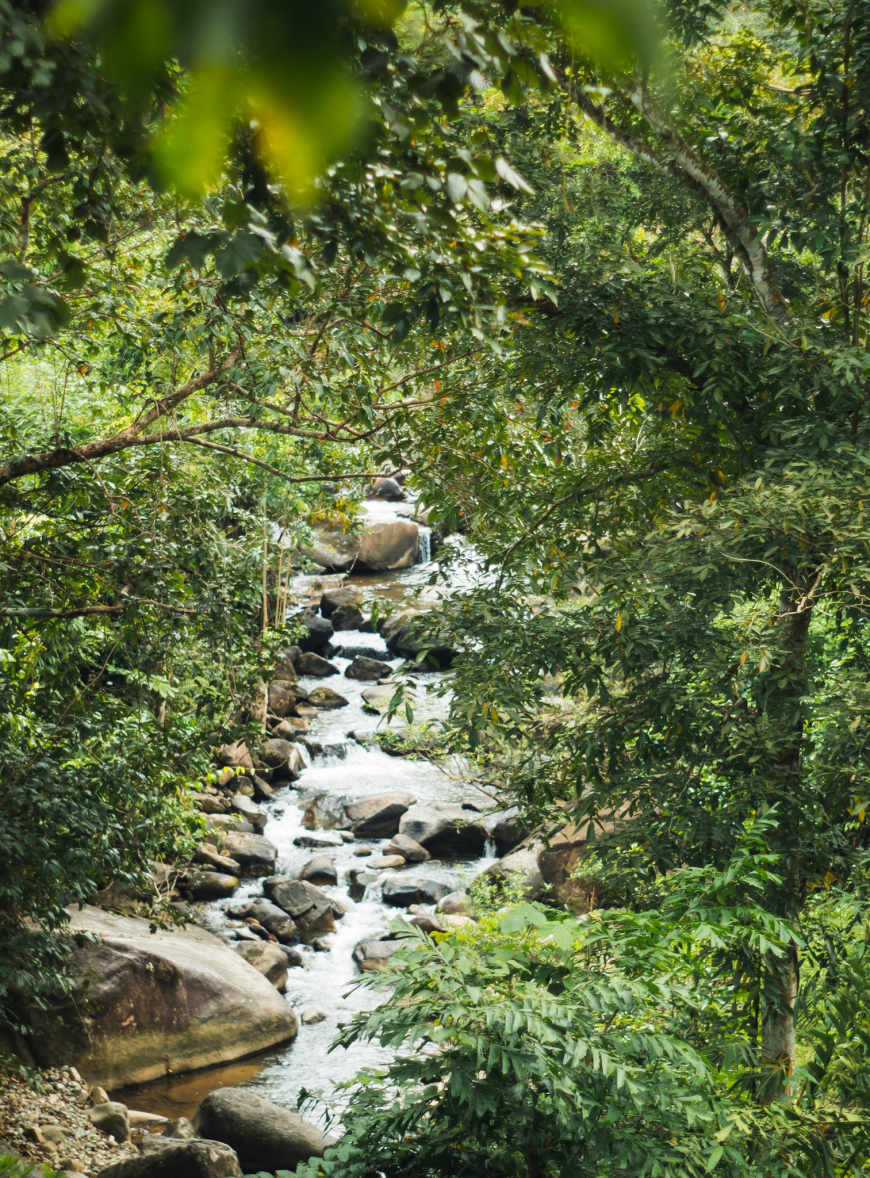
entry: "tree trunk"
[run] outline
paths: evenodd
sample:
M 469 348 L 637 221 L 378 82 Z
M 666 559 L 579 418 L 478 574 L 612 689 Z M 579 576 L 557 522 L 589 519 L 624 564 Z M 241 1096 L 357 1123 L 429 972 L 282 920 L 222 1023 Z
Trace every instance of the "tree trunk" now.
M 798 992 L 799 974 L 796 950 L 784 953 L 771 950 L 765 956 L 764 969 L 765 973 L 762 1000 L 762 1059 L 766 1074 L 760 1090 L 760 1101 L 767 1105 L 777 1099 L 788 1098 L 791 1094 L 790 1078 L 794 1069 L 796 1039 L 795 1032 L 794 1009 Z

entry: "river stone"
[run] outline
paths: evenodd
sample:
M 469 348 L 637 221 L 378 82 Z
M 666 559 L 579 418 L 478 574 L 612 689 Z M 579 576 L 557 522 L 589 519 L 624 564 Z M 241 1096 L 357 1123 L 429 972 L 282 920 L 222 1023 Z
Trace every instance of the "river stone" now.
M 432 803 L 428 805 L 413 805 L 401 818 L 399 830 L 425 847 L 436 858 L 477 858 L 483 853 L 488 833 L 479 822 L 472 821 L 477 816 L 474 812 L 452 803 Z
M 143 1083 L 170 1073 L 179 1073 L 233 1061 L 291 1039 L 297 1034 L 296 1017 L 270 983 L 220 939 L 198 927 L 150 930 L 148 919 L 118 916 L 88 906 L 70 911 L 70 931 L 93 936 L 72 950 L 68 959 L 74 988 L 69 996 L 56 995 L 48 1011 L 24 1006 L 19 1012 L 32 1031 L 25 1039 L 38 1067 L 56 1067 L 73 1064 L 94 1083 L 112 1089 Z
M 241 815 L 252 825 L 257 833 L 262 833 L 269 816 L 262 810 L 249 798 L 241 794 L 234 794 L 231 800 L 233 810 Z
M 375 941 L 360 942 L 353 951 L 353 959 L 362 972 L 377 972 L 385 969 L 390 959 L 401 946 L 402 942 L 397 940 L 391 941 Z
M 313 858 L 300 870 L 300 880 L 305 880 L 315 885 L 337 885 L 337 872 L 335 866 L 329 858 L 321 855 Z
M 320 655 L 313 652 L 304 652 L 300 655 L 297 666 L 300 674 L 317 677 L 328 677 L 339 673 L 338 668 Z
M 435 904 L 453 890 L 450 885 L 438 880 L 405 875 L 387 879 L 383 884 L 382 895 L 384 903 L 393 907 L 408 907 L 412 904 Z
M 402 855 L 396 854 L 386 854 L 388 855 L 377 856 L 372 858 L 366 866 L 372 870 L 383 870 L 400 868 L 406 865 L 406 860 Z
M 261 802 L 267 801 L 273 798 L 275 794 L 276 790 L 257 773 L 251 779 L 251 787 L 255 798 Z
M 300 1020 L 303 1025 L 316 1025 L 326 1020 L 327 1015 L 323 1012 L 314 1007 L 309 1007 L 301 1012 Z
M 233 742 L 222 747 L 218 753 L 218 759 L 222 764 L 234 768 L 238 767 L 253 768 L 253 762 L 247 746 L 244 742 Z
M 371 494 L 367 497 L 390 502 L 397 502 L 404 501 L 407 497 L 401 485 L 395 478 L 387 476 L 379 476 L 373 480 Z
M 290 742 L 295 741 L 301 730 L 297 725 L 293 724 L 291 719 L 285 718 L 272 725 L 271 730 L 272 736 Z
M 264 888 L 269 899 L 292 917 L 296 924 L 303 939 L 309 941 L 318 936 L 335 931 L 335 915 L 329 898 L 319 889 L 308 881 L 290 879 L 277 876 L 265 882 Z
M 507 809 L 492 811 L 485 816 L 482 823 L 489 836 L 495 843 L 498 856 L 503 856 L 520 844 L 529 831 L 521 824 L 519 806 L 514 806 Z
M 336 709 L 344 707 L 348 705 L 349 701 L 344 697 L 330 688 L 324 687 L 317 687 L 309 693 L 309 700 L 311 704 L 317 708 L 330 709 Z
M 240 885 L 240 880 L 237 876 L 216 871 L 206 871 L 193 872 L 188 876 L 183 885 L 183 890 L 192 900 L 207 900 L 225 898 L 232 895 Z
M 357 606 L 350 604 L 344 604 L 339 606 L 332 612 L 331 621 L 335 632 L 358 630 L 363 626 L 363 616 L 361 611 Z
M 217 815 L 209 815 L 207 819 L 208 826 L 220 836 L 225 836 L 230 833 L 254 833 L 253 826 L 237 814 L 221 814 Z
M 344 827 L 348 820 L 345 810 L 346 799 L 324 791 L 316 791 L 300 795 L 299 804 L 303 810 L 302 825 L 309 830 L 330 830 Z
M 222 841 L 220 849 L 240 864 L 243 877 L 259 877 L 273 874 L 277 857 L 277 848 L 267 839 L 261 835 L 244 833 L 229 833 Z
M 356 680 L 365 681 L 375 681 L 392 675 L 392 669 L 388 663 L 375 659 L 363 656 L 357 656 L 345 671 L 345 677 Z
M 99 1130 L 107 1136 L 112 1136 L 117 1142 L 127 1142 L 130 1137 L 130 1126 L 127 1106 L 119 1102 L 109 1101 L 109 1102 L 93 1105 L 88 1114 L 92 1124 Z
M 190 800 L 201 813 L 209 814 L 222 813 L 226 812 L 229 808 L 226 799 L 213 795 L 193 792 L 188 795 Z
M 466 892 L 457 890 L 452 892 L 442 897 L 437 903 L 436 908 L 437 912 L 452 915 L 461 915 L 466 916 L 470 915 L 470 901 Z
M 267 978 L 273 986 L 280 991 L 286 986 L 288 970 L 287 955 L 274 944 L 260 941 L 240 944 L 234 947 L 234 951 Z M 282 913 L 287 920 L 291 919 Z
M 306 613 L 299 619 L 307 632 L 299 642 L 300 647 L 302 652 L 309 652 L 322 653 L 334 635 L 334 629 L 332 624 L 328 619 L 312 614 Z
M 296 846 L 315 849 L 320 848 L 338 848 L 344 846 L 344 841 L 338 832 L 324 831 L 313 831 L 313 832 L 296 836 L 293 841 Z
M 299 647 L 294 645 L 285 649 L 278 654 L 273 674 L 274 680 L 280 680 L 295 683 L 297 679 L 296 660 L 301 652 Z
M 289 741 L 278 738 L 271 738 L 264 741 L 258 751 L 258 758 L 272 769 L 285 765 L 294 753 L 294 745 Z
M 396 612 L 390 615 L 379 628 L 381 635 L 392 655 L 414 660 L 425 649 L 428 653 L 426 659 L 417 666 L 421 669 L 444 669 L 451 665 L 456 653 L 449 641 L 442 637 L 429 636 L 424 640 L 421 635 L 423 612 L 413 608 Z
M 270 933 L 282 942 L 291 943 L 297 939 L 297 930 L 295 922 L 283 909 L 266 899 L 260 898 L 252 903 L 248 911 L 248 915 L 256 920 Z
M 97 1178 L 241 1178 L 243 1172 L 236 1152 L 229 1146 L 216 1140 L 164 1141 L 157 1138 L 162 1143 L 142 1155 L 121 1161 L 99 1171 Z
M 203 1136 L 224 1142 L 235 1150 L 246 1171 L 295 1170 L 298 1165 L 315 1157 L 322 1157 L 326 1148 L 336 1143 L 336 1139 L 327 1135 L 296 1114 L 281 1108 L 248 1091 L 229 1088 L 212 1092 L 203 1101 L 194 1119 L 194 1127 Z
M 401 818 L 415 803 L 413 795 L 396 791 L 390 793 L 364 798 L 346 805 L 345 808 L 351 828 L 357 837 L 370 838 L 384 838 L 391 837 L 399 832 Z
M 196 1138 L 197 1134 L 190 1120 L 184 1117 L 180 1117 L 169 1121 L 163 1130 L 162 1137 L 177 1140 L 190 1140 Z
M 356 901 L 362 900 L 368 885 L 377 881 L 380 877 L 378 872 L 373 871 L 367 866 L 356 868 L 351 868 L 348 873 L 348 891 L 351 898 Z
M 275 679 L 268 686 L 268 712 L 281 718 L 295 709 L 297 699 L 295 691 L 295 680 L 283 680 Z
M 210 867 L 215 871 L 231 876 L 240 874 L 240 864 L 235 860 L 218 852 L 213 843 L 203 842 L 199 846 L 194 854 L 194 862 Z
M 395 833 L 385 851 L 386 855 L 401 855 L 409 862 L 414 863 L 428 861 L 431 854 L 416 840 L 403 833 Z
M 416 524 L 404 518 L 375 522 L 358 538 L 327 525 L 322 527 L 318 538 L 312 547 L 301 547 L 299 552 L 326 568 L 340 572 L 354 567 L 360 571 L 383 571 L 411 567 L 416 562 L 419 539 L 419 530 Z
M 343 586 L 328 590 L 323 593 L 320 603 L 320 611 L 323 616 L 329 618 L 338 607 L 343 606 L 360 607 L 363 602 L 363 594 L 358 588 L 351 586 Z
M 365 710 L 376 713 L 385 711 L 398 687 L 391 684 L 369 687 L 362 692 Z

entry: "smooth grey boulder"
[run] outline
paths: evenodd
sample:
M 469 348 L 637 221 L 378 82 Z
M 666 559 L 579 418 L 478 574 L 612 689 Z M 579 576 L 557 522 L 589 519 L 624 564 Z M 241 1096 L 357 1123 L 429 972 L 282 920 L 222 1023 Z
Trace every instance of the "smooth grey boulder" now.
M 327 1135 L 296 1114 L 283 1109 L 245 1090 L 228 1088 L 212 1092 L 203 1101 L 193 1121 L 194 1127 L 202 1136 L 226 1143 L 236 1152 L 246 1171 L 295 1170 L 299 1164 L 315 1157 L 322 1157 L 327 1147 L 336 1143 L 336 1139 Z
M 232 810 L 239 814 L 253 826 L 256 833 L 262 833 L 269 816 L 253 802 L 251 798 L 238 792 L 231 798 Z
M 357 837 L 368 838 L 382 838 L 391 837 L 399 832 L 401 820 L 410 807 L 414 806 L 415 800 L 412 795 L 396 791 L 349 803 L 345 807 L 350 826 Z
M 342 572 L 355 567 L 360 571 L 383 571 L 407 568 L 416 563 L 419 541 L 419 529 L 417 524 L 404 518 L 375 522 L 359 538 L 327 525 L 319 529 L 320 534 L 312 547 L 300 547 L 299 551 L 327 569 Z
M 297 668 L 300 675 L 319 677 L 328 677 L 339 673 L 338 668 L 320 655 L 310 651 L 301 653 L 297 662 Z
M 194 1139 L 187 1141 L 170 1141 L 137 1157 L 130 1158 L 112 1165 L 99 1171 L 97 1178 L 242 1178 L 243 1173 L 237 1153 L 225 1143 L 215 1140 Z
M 238 862 L 243 876 L 248 878 L 265 876 L 273 874 L 277 857 L 277 848 L 267 839 L 261 835 L 250 833 L 229 833 L 223 839 L 220 848 L 222 852 Z
M 25 1008 L 18 1013 L 32 1029 L 25 1039 L 38 1067 L 57 1067 L 72 1064 L 93 1083 L 114 1089 L 238 1059 L 294 1038 L 299 1028 L 294 1014 L 269 982 L 220 939 L 197 927 L 151 931 L 147 919 L 117 916 L 89 906 L 70 913 L 70 933 L 83 933 L 90 939 L 72 948 L 68 960 L 74 986 L 69 996 L 56 996 L 48 1010 Z
M 309 701 L 315 708 L 332 710 L 348 706 L 349 701 L 337 692 L 324 686 L 320 686 L 312 690 L 309 694 Z
M 418 842 L 406 834 L 396 833 L 392 838 L 390 843 L 385 850 L 385 855 L 400 855 L 408 862 L 413 863 L 424 862 L 430 859 L 430 852 Z
M 479 820 L 479 815 L 458 805 L 438 802 L 425 805 L 414 805 L 401 817 L 399 831 L 421 844 L 436 858 L 477 858 L 483 853 L 488 833 Z
M 393 907 L 408 907 L 413 904 L 434 904 L 454 890 L 451 885 L 438 880 L 405 875 L 387 879 L 383 884 L 382 895 L 384 903 Z
M 259 972 L 268 979 L 273 986 L 280 991 L 286 986 L 288 971 L 287 955 L 275 945 L 268 942 L 257 941 L 242 943 L 234 946 L 234 950 Z M 282 913 L 287 920 L 291 919 Z
M 357 606 L 350 604 L 342 604 L 335 609 L 331 617 L 331 622 L 336 632 L 362 629 L 364 621 L 361 610 Z
M 360 681 L 376 681 L 380 679 L 389 677 L 392 673 L 392 667 L 387 663 L 380 660 L 364 656 L 357 656 L 345 671 L 345 677 Z
M 300 880 L 305 880 L 317 886 L 336 885 L 338 877 L 335 865 L 327 856 L 320 855 L 312 858 L 300 871 Z
M 130 1127 L 128 1109 L 123 1103 L 112 1101 L 93 1105 L 88 1114 L 91 1122 L 95 1127 L 107 1136 L 111 1136 L 118 1142 L 127 1142 L 130 1137 Z
M 385 969 L 391 958 L 401 946 L 403 942 L 396 940 L 373 940 L 362 942 L 355 947 L 352 955 L 354 961 L 362 972 L 378 972 Z

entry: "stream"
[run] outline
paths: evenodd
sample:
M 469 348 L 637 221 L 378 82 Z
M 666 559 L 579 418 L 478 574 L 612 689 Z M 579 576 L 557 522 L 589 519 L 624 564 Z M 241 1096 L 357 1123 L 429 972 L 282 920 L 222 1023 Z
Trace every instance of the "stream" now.
M 264 1055 L 123 1090 L 112 1096 L 135 1108 L 169 1117 L 192 1116 L 202 1099 L 216 1088 L 244 1085 L 278 1105 L 295 1111 L 300 1091 L 320 1092 L 328 1102 L 336 1086 L 352 1078 L 361 1068 L 386 1065 L 392 1053 L 373 1044 L 360 1044 L 328 1052 L 339 1026 L 382 999 L 382 993 L 355 984 L 361 976 L 351 954 L 360 941 L 377 940 L 405 910 L 384 905 L 379 893 L 387 877 L 409 875 L 442 880 L 456 890 L 467 888 L 475 876 L 494 861 L 494 852 L 474 861 L 428 862 L 380 872 L 357 901 L 348 892 L 348 872 L 367 867 L 369 859 L 353 854 L 361 845 L 372 848 L 372 857 L 383 854 L 391 839 L 366 839 L 323 848 L 297 846 L 295 839 L 316 832 L 303 826 L 302 798 L 316 791 L 351 800 L 401 790 L 423 803 L 436 801 L 465 803 L 480 809 L 492 809 L 493 800 L 462 779 L 462 762 L 455 760 L 436 765 L 426 760 L 389 756 L 370 740 L 382 722 L 381 717 L 366 710 L 362 692 L 373 684 L 343 677 L 356 651 L 390 662 L 395 671 L 405 660 L 390 657 L 381 635 L 355 631 L 336 631 L 329 658 L 341 674 L 322 679 L 300 677 L 299 683 L 308 690 L 322 684 L 340 692 L 350 703 L 344 708 L 319 711 L 299 745 L 308 746 L 307 765 L 294 785 L 281 788 L 270 801 L 259 804 L 269 817 L 263 833 L 278 849 L 276 874 L 295 877 L 314 855 L 328 854 L 338 871 L 338 885 L 321 889 L 345 910 L 322 950 L 300 945 L 304 966 L 289 969 L 285 998 L 298 1015 L 311 1006 L 326 1016 L 319 1024 L 300 1025 L 297 1039 Z M 420 593 L 423 599 L 440 591 L 427 586 L 435 566 L 419 559 L 430 555 L 428 533 L 418 549 L 418 564 L 400 572 L 352 575 L 342 581 L 363 591 L 365 614 L 376 599 L 396 605 Z M 232 941 L 234 922 L 226 911 L 243 900 L 262 895 L 262 880 L 245 880 L 232 899 L 194 905 L 198 924 Z M 450 701 L 426 691 L 444 678 L 437 672 L 417 676 L 415 723 L 445 718 Z M 295 577 L 292 586 L 295 600 L 318 602 L 321 592 L 343 579 L 323 573 Z M 368 503 L 369 515 L 376 520 L 409 514 L 406 504 Z M 474 575 L 468 561 L 451 570 L 450 583 L 453 587 Z

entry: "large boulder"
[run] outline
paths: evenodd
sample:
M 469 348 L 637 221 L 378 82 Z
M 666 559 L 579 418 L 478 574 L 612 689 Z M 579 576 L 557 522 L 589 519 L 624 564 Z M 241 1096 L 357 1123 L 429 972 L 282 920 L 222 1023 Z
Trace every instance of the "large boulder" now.
M 276 679 L 269 683 L 267 691 L 268 710 L 273 716 L 284 717 L 292 713 L 295 709 L 297 698 L 296 684 L 295 680 L 283 679 Z
M 218 753 L 218 759 L 222 765 L 234 768 L 253 768 L 253 763 L 249 749 L 245 743 L 237 741 L 222 746 Z
M 313 547 L 301 547 L 300 552 L 325 568 L 340 572 L 354 568 L 358 571 L 386 571 L 407 568 L 416 563 L 419 539 L 419 526 L 406 518 L 373 522 L 359 538 L 335 529 L 323 528 Z
M 298 1165 L 315 1157 L 322 1157 L 326 1148 L 337 1141 L 296 1114 L 279 1107 L 250 1092 L 240 1089 L 226 1088 L 210 1093 L 202 1103 L 194 1119 L 194 1126 L 202 1136 L 226 1143 L 236 1152 L 246 1171 L 295 1170 Z
M 288 974 L 288 961 L 287 954 L 277 946 L 269 942 L 256 941 L 254 942 L 244 942 L 234 946 L 234 951 L 242 957 L 269 981 L 279 991 L 285 987 Z
M 253 878 L 274 874 L 278 848 L 262 835 L 230 832 L 226 835 L 220 846 L 221 852 L 239 863 L 242 877 Z
M 501 856 L 506 854 L 520 844 L 528 832 L 528 828 L 521 822 L 519 806 L 514 806 L 504 810 L 491 811 L 484 817 L 482 823 L 489 837 L 495 842 L 497 854 Z
M 426 862 L 430 857 L 430 853 L 419 843 L 405 834 L 396 833 L 386 849 L 386 855 L 396 855 L 411 863 Z
M 278 654 L 274 670 L 274 678 L 277 680 L 283 680 L 295 682 L 297 678 L 297 674 L 295 663 L 300 653 L 300 648 L 296 646 L 292 646 L 282 651 Z
M 339 674 L 338 668 L 320 655 L 307 650 L 300 655 L 297 665 L 301 675 L 323 678 Z
M 333 710 L 347 706 L 349 702 L 346 698 L 328 687 L 321 686 L 312 690 L 309 695 L 309 701 L 315 707 L 320 709 Z
M 397 791 L 361 799 L 346 805 L 345 810 L 348 817 L 350 828 L 359 838 L 387 838 L 399 833 L 402 817 L 416 801 L 411 795 Z
M 253 826 L 255 833 L 262 833 L 268 819 L 267 813 L 261 809 L 246 795 L 239 793 L 232 796 L 231 803 L 233 811 L 240 815 Z
M 225 873 L 221 871 L 210 871 L 206 870 L 194 872 L 187 876 L 182 886 L 184 892 L 190 899 L 198 901 L 203 900 L 221 899 L 233 895 L 240 884 L 240 879 L 234 875 Z M 234 861 L 226 857 L 216 855 L 215 857 L 230 862 Z
M 402 907 L 407 908 L 414 904 L 435 904 L 454 890 L 455 885 L 438 880 L 407 875 L 400 875 L 386 880 L 383 885 L 382 896 L 384 903 L 392 907 Z
M 310 651 L 317 653 L 323 653 L 333 636 L 334 630 L 332 623 L 327 619 L 312 613 L 304 613 L 300 620 L 306 632 L 299 641 L 299 646 L 303 652 Z
M 283 943 L 291 943 L 298 939 L 297 928 L 293 919 L 279 906 L 264 898 L 259 898 L 252 903 L 247 914 L 252 917 L 273 936 Z
M 423 620 L 425 613 L 418 609 L 411 608 L 389 615 L 379 627 L 381 635 L 391 653 L 395 656 L 416 660 L 417 656 L 424 650 L 428 652 L 425 660 L 418 665 L 423 669 L 444 669 L 452 664 L 456 652 L 451 642 L 444 635 L 423 636 Z
M 151 932 L 148 920 L 114 915 L 87 906 L 71 914 L 71 931 L 91 938 L 72 949 L 69 960 L 73 982 L 71 994 L 54 998 L 48 1009 L 23 1008 L 21 1020 L 34 1028 L 26 1041 L 37 1064 L 42 1067 L 76 1066 L 91 1082 L 112 1089 L 238 1059 L 293 1038 L 297 1032 L 297 1018 L 267 980 L 220 939 L 196 927 Z
M 392 673 L 392 668 L 388 663 L 365 656 L 357 656 L 345 671 L 345 677 L 360 681 L 376 681 L 380 679 L 389 677 Z
M 332 624 L 336 632 L 358 630 L 363 629 L 364 619 L 361 610 L 355 605 L 339 605 L 334 611 L 331 617 Z
M 373 480 L 371 491 L 368 497 L 374 499 L 391 502 L 397 502 L 404 501 L 407 497 L 403 488 L 395 478 L 387 476 L 379 476 Z
M 437 802 L 426 805 L 414 805 L 401 816 L 399 831 L 423 846 L 434 856 L 440 858 L 477 858 L 483 853 L 488 834 L 475 812 L 454 804 Z
M 167 1140 L 155 1138 L 160 1144 L 158 1148 L 150 1149 L 139 1156 L 126 1159 L 99 1171 L 97 1178 L 241 1178 L 243 1172 L 236 1152 L 225 1143 L 214 1140 Z
M 356 946 L 353 952 L 353 959 L 362 972 L 379 972 L 385 969 L 393 955 L 398 951 L 402 944 L 400 940 L 371 940 L 362 942 Z
M 346 799 L 324 790 L 304 794 L 298 801 L 303 810 L 302 825 L 309 830 L 322 830 L 345 829 L 348 825 L 348 816 L 345 809 Z
M 485 872 L 490 878 L 522 887 L 524 894 L 531 899 L 548 898 L 575 911 L 583 911 L 598 904 L 600 898 L 598 886 L 577 877 L 577 868 L 587 848 L 589 839 L 589 823 L 579 825 L 551 826 L 535 831 Z M 596 819 L 596 834 L 607 833 L 614 828 L 614 818 Z
M 335 914 L 329 897 L 314 885 L 307 881 L 290 879 L 285 877 L 276 876 L 266 881 L 264 888 L 269 899 L 292 917 L 303 940 L 309 941 L 319 936 L 335 931 Z
M 322 596 L 320 603 L 320 612 L 325 617 L 330 618 L 335 610 L 340 607 L 349 606 L 359 608 L 363 602 L 363 595 L 360 589 L 353 586 L 342 586 L 325 591 Z
M 330 858 L 324 855 L 318 855 L 309 860 L 300 871 L 300 880 L 307 881 L 317 886 L 329 886 L 336 885 L 338 879 L 336 867 Z

